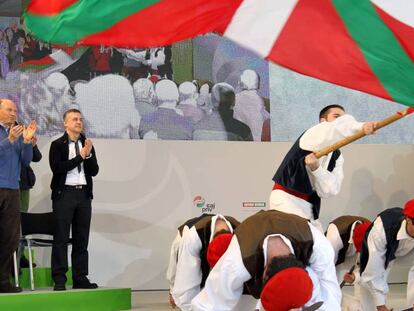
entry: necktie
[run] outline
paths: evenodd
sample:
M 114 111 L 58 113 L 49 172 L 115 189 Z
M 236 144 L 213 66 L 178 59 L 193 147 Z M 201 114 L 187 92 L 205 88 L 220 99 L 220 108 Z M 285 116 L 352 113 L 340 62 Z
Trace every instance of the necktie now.
M 78 142 L 78 140 L 74 142 L 75 144 L 75 148 L 76 156 L 80 154 Z M 78 167 L 78 171 L 80 174 L 81 170 L 81 164 L 78 164 L 77 169 Z

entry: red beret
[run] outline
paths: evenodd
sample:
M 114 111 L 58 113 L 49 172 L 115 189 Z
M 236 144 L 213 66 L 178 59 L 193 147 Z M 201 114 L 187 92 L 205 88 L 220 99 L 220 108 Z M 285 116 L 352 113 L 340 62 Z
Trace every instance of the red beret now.
M 156 75 L 151 75 L 149 78 L 150 81 L 154 83 L 158 82 L 160 79 L 160 77 Z
M 211 268 L 215 267 L 214 266 L 225 252 L 227 249 L 233 236 L 231 233 L 223 233 L 214 238 L 210 243 L 208 247 L 207 254 L 207 260 Z
M 361 252 L 363 242 L 365 234 L 368 228 L 371 224 L 371 222 L 365 222 L 356 225 L 353 232 L 353 238 L 352 236 L 353 242 L 357 252 Z
M 410 218 L 414 218 L 414 199 L 411 200 L 407 202 L 406 203 L 404 207 L 404 215 L 410 217 Z
M 280 271 L 270 278 L 263 288 L 261 295 L 261 301 L 263 308 L 267 311 L 286 311 L 295 308 L 299 308 L 305 305 L 306 302 L 312 297 L 313 285 L 312 281 L 305 269 L 295 267 L 291 267 Z

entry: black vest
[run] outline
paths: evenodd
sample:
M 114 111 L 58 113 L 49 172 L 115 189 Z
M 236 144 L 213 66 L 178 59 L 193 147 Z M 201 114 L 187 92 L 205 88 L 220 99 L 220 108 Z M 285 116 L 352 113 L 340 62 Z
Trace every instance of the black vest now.
M 313 237 L 308 224 L 307 220 L 296 215 L 284 213 L 276 210 L 269 210 L 265 211 L 261 211 L 251 216 L 241 223 L 235 231 L 240 247 L 242 258 L 244 265 L 252 277 L 250 280 L 245 283 L 248 293 L 259 300 L 263 285 L 264 260 L 263 245 L 264 240 L 268 235 L 275 234 L 281 234 L 290 240 L 295 253 L 296 258 L 301 261 L 307 266 L 312 253 L 313 243 Z
M 363 217 L 346 215 L 347 216 L 343 216 L 339 217 L 332 221 L 332 222 L 338 229 L 342 243 L 343 243 L 343 248 L 339 251 L 337 260 L 335 264 L 338 265 L 344 262 L 345 260 L 346 253 L 349 247 L 349 241 L 351 234 L 352 225 L 357 221 L 360 221 L 361 223 L 365 222 L 369 222 L 369 220 Z
M 398 247 L 399 243 L 397 239 L 397 235 L 402 223 L 404 219 L 403 208 L 394 207 L 396 208 L 391 208 L 384 211 L 377 216 L 380 217 L 382 221 L 385 233 L 387 246 L 386 244 L 385 264 L 384 267 L 386 270 L 389 264 L 395 257 L 395 253 Z M 362 274 L 365 269 L 368 262 L 369 256 L 369 251 L 367 243 L 367 239 L 368 235 L 371 230 L 374 224 L 373 222 L 368 229 L 364 239 L 360 257 L 361 268 L 360 273 Z
M 197 233 L 202 245 L 200 252 L 201 266 L 202 276 L 202 280 L 200 284 L 200 288 L 203 288 L 206 280 L 210 271 L 210 267 L 207 260 L 207 252 L 211 234 L 211 220 L 214 214 L 202 214 L 201 216 L 193 218 L 189 220 L 178 228 L 181 236 L 184 226 L 188 226 L 190 228 L 195 227 Z M 241 223 L 234 218 L 229 216 L 224 216 L 228 222 L 233 226 L 233 230 Z
M 304 158 L 309 154 L 313 152 L 311 151 L 304 150 L 299 147 L 299 141 L 303 134 L 302 134 L 293 145 L 283 160 L 276 172 L 273 178 L 273 181 L 281 185 L 287 189 L 302 193 L 309 196 L 309 201 L 312 205 L 312 211 L 315 220 L 319 218 L 321 199 L 313 189 L 307 172 Z M 336 149 L 333 153 L 327 168 L 330 173 L 335 167 L 336 161 L 342 152 Z
M 178 230 L 181 237 L 182 235 L 182 233 L 185 226 L 187 226 L 190 228 L 199 221 L 203 219 L 203 218 L 207 218 L 207 216 L 210 220 L 213 215 L 214 217 L 214 214 L 202 214 L 202 215 L 195 217 L 186 221 L 185 223 L 178 227 Z

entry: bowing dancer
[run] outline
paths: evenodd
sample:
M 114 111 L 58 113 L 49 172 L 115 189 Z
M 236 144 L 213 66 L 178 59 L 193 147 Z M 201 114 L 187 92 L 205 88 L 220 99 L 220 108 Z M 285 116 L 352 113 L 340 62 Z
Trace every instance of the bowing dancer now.
M 167 272 L 167 279 L 169 283 L 170 291 L 170 305 L 173 307 L 177 306 L 184 310 L 191 310 L 191 300 L 199 293 L 200 289 L 204 287 L 205 282 L 210 271 L 210 267 L 214 265 L 224 252 L 229 244 L 234 230 L 240 223 L 232 217 L 218 214 L 204 214 L 198 217 L 194 218 L 187 221 L 178 228 L 176 236 L 172 244 L 171 248 L 169 264 Z
M 268 311 L 278 310 L 282 311 L 293 310 L 323 302 L 319 310 L 340 311 L 341 294 L 335 272 L 333 248 L 324 235 L 304 218 L 274 210 L 259 212 L 249 217 L 238 226 L 227 250 L 211 271 L 203 289 L 192 301 L 193 311 L 234 310 L 242 295 L 244 288 L 246 293 L 261 301 L 263 308 Z

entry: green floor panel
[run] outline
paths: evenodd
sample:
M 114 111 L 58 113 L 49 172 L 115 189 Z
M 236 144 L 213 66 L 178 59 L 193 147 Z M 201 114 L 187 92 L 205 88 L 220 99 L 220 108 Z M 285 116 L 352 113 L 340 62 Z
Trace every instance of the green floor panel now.
M 50 311 L 82 310 L 89 311 L 102 311 L 125 310 L 131 309 L 131 288 L 103 288 L 94 290 L 69 290 L 62 292 L 57 292 L 41 290 L 32 292 L 28 291 L 17 294 L 0 294 L 0 310 L 5 311 Z

